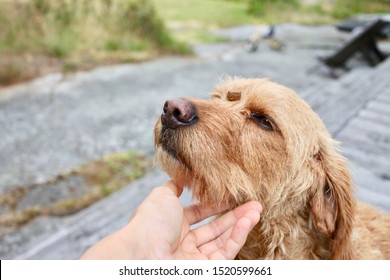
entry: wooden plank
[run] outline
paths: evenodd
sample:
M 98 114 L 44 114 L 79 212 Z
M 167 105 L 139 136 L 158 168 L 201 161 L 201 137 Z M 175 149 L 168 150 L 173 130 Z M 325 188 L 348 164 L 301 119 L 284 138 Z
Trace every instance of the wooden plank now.
M 364 110 L 360 112 L 359 111 L 359 116 L 368 120 L 370 120 L 382 123 L 386 125 L 390 125 L 390 114 L 383 113 L 376 110 Z
M 359 148 L 366 148 L 370 150 L 378 150 L 386 153 L 390 153 L 390 130 L 387 126 L 377 122 L 375 122 L 360 118 L 361 119 L 354 119 L 338 134 L 337 138 L 346 143 L 350 143 Z
M 378 99 L 380 101 L 386 102 L 390 102 L 390 94 L 383 94 L 379 96 Z
M 383 101 L 378 98 L 378 100 L 375 100 L 371 102 L 367 105 L 367 110 L 374 111 L 384 115 L 390 116 L 390 102 Z
M 390 187 L 390 181 L 384 180 L 378 176 L 373 173 L 372 171 L 357 164 L 353 164 L 351 170 L 356 183 L 355 191 L 359 201 L 365 202 L 377 208 L 390 213 L 390 197 L 389 193 Z
M 351 164 L 353 163 L 363 167 L 369 170 L 374 173 L 378 176 L 384 179 L 389 175 L 390 171 L 390 166 L 389 153 L 384 153 L 378 149 L 374 149 L 367 145 L 358 147 L 353 145 L 352 143 L 342 142 L 341 149 L 342 153 Z
M 388 113 L 390 109 L 386 106 L 384 102 L 372 102 L 369 100 L 381 99 L 386 98 L 390 93 L 390 82 L 387 76 L 390 71 L 390 59 L 370 71 L 364 70 L 352 72 L 338 80 L 332 81 L 324 85 L 318 85 L 317 90 L 314 86 L 308 89 L 308 93 L 304 91 L 300 94 L 311 106 L 316 113 L 320 116 L 331 133 L 336 136 L 348 122 L 352 118 L 358 115 L 360 111 L 364 110 L 366 107 L 370 110 L 378 110 Z

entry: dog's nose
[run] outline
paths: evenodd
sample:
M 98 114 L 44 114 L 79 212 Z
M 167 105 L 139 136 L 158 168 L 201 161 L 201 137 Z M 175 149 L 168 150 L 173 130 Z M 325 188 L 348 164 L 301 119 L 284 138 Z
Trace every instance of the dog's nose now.
M 198 117 L 196 113 L 196 109 L 193 104 L 183 99 L 175 99 L 173 100 L 169 100 L 165 102 L 163 110 L 163 114 L 161 116 L 161 120 L 162 124 L 171 129 L 175 129 L 181 126 L 186 126 L 194 124 L 198 119 Z

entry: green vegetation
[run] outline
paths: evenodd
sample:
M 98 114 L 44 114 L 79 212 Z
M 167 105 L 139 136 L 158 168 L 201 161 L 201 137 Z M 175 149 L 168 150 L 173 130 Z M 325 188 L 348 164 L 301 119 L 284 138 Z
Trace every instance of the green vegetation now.
M 390 0 L 335 0 L 334 6 L 331 12 L 334 17 L 338 19 L 343 19 L 352 16 L 356 14 L 363 13 L 367 14 L 370 13 L 390 13 Z
M 390 0 L 345 0 L 323 1 L 289 0 L 183 0 L 179 1 L 173 0 L 151 0 L 154 2 L 156 9 L 165 22 L 167 26 L 175 37 L 182 41 L 192 43 L 201 43 L 218 41 L 222 38 L 217 38 L 210 35 L 211 31 L 217 28 L 235 26 L 245 24 L 276 24 L 288 22 L 313 25 L 324 24 L 334 24 L 344 18 L 350 17 L 358 13 L 375 13 L 390 12 Z
M 223 27 L 228 27 L 258 22 L 260 21 L 254 16 L 248 13 L 248 1 L 244 0 L 160 0 L 152 0 L 159 14 L 163 19 L 170 30 L 175 37 L 182 41 L 190 43 L 209 42 L 219 41 L 222 38 L 215 38 L 208 33 L 215 29 Z
M 248 9 L 249 13 L 260 18 L 263 22 L 272 23 L 292 22 L 306 24 L 315 24 L 334 23 L 342 19 L 348 18 L 360 13 L 390 13 L 390 0 L 345 0 L 323 1 L 284 0 L 248 0 Z
M 22 186 L 15 188 L 0 196 L 0 228 L 10 230 L 23 225 L 35 218 L 42 215 L 57 216 L 61 216 L 74 213 L 86 207 L 118 190 L 144 175 L 151 170 L 152 164 L 150 160 L 134 151 L 124 152 L 111 154 L 99 160 L 93 161 L 79 167 L 65 174 L 60 175 L 45 183 L 29 186 Z M 73 187 L 80 188 L 84 190 L 83 194 L 60 199 L 54 199 L 50 205 L 29 205 L 21 209 L 17 209 L 20 202 L 33 190 L 39 188 L 59 188 L 64 187 L 63 183 L 70 177 L 78 177 L 83 183 L 83 185 Z
M 260 16 L 265 16 L 268 12 L 270 8 L 281 10 L 285 10 L 286 9 L 290 10 L 294 8 L 300 7 L 300 1 L 298 0 L 249 0 L 249 5 L 248 9 L 249 13 L 254 14 Z
M 161 19 L 157 16 L 152 3 L 148 0 L 47 0 L 0 0 L 0 85 L 10 83 L 48 72 L 54 69 L 69 70 L 88 68 L 101 64 L 137 61 L 151 58 L 164 53 L 185 53 L 189 51 L 185 45 L 177 42 L 169 35 Z

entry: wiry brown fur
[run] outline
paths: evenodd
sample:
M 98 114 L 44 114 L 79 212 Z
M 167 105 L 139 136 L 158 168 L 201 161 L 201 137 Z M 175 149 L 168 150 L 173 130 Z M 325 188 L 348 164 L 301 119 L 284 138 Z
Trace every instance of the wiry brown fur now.
M 336 151 L 335 144 L 320 119 L 304 101 L 292 90 L 267 80 L 234 78 L 226 81 L 213 92 L 210 100 L 187 99 L 196 109 L 199 120 L 196 124 L 175 129 L 162 129 L 161 120 L 157 122 L 155 129 L 155 138 L 157 161 L 178 184 L 189 187 L 195 197 L 203 203 L 214 204 L 229 201 L 235 205 L 251 200 L 258 200 L 264 208 L 260 221 L 250 234 L 246 243 L 238 255 L 238 259 L 390 259 L 390 217 L 367 206 L 356 203 L 353 193 L 351 177 L 343 157 Z M 252 116 L 253 112 L 267 116 L 273 124 L 273 130 L 267 130 L 261 127 Z

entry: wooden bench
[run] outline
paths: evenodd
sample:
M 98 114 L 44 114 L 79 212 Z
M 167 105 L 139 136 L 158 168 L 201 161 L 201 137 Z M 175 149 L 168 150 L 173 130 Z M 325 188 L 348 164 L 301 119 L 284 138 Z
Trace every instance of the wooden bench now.
M 340 68 L 347 69 L 346 63 L 355 53 L 360 52 L 365 60 L 372 66 L 374 66 L 386 59 L 387 55 L 380 51 L 377 46 L 376 41 L 378 34 L 382 33 L 384 28 L 388 28 L 390 22 L 381 19 L 377 19 L 368 23 L 363 26 L 343 45 L 332 54 L 328 56 L 324 57 L 319 57 L 319 60 L 329 67 L 332 68 Z
M 358 29 L 363 27 L 371 22 L 381 18 L 365 18 L 367 19 L 361 18 L 363 19 L 357 18 L 351 18 L 343 21 L 336 25 L 336 27 L 339 31 L 346 32 L 350 33 Z M 381 38 L 386 38 L 390 36 L 390 24 L 387 24 L 387 25 L 377 31 L 376 35 Z M 383 21 L 387 21 L 387 23 L 390 19 L 390 16 L 388 19 L 382 18 Z

